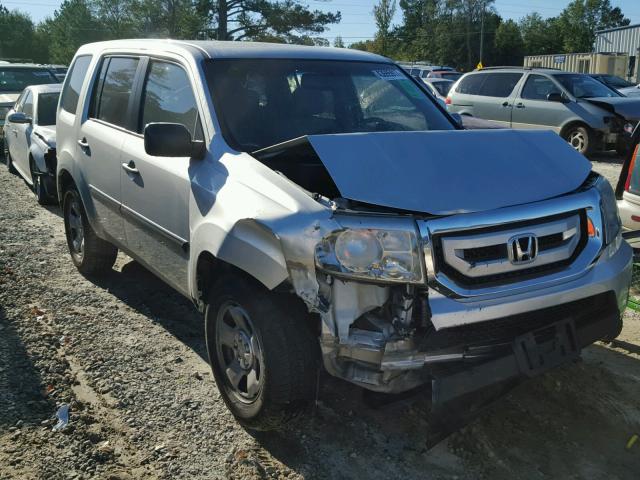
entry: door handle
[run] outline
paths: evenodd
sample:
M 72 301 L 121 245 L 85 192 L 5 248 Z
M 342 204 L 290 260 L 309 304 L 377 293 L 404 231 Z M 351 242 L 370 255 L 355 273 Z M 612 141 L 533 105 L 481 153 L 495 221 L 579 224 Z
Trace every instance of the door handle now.
M 506 101 L 502 103 L 503 108 L 504 107 L 508 107 L 510 106 L 509 102 Z
M 86 139 L 87 138 L 82 138 L 82 139 L 77 141 L 77 143 L 81 148 L 85 149 L 89 148 L 89 145 Z
M 517 105 L 516 103 L 516 108 L 523 109 L 521 108 L 525 108 L 525 105 L 522 103 L 518 103 Z
M 128 164 L 126 163 L 122 163 L 122 168 L 127 172 L 133 174 L 139 174 L 139 170 L 136 168 L 135 163 L 131 160 Z

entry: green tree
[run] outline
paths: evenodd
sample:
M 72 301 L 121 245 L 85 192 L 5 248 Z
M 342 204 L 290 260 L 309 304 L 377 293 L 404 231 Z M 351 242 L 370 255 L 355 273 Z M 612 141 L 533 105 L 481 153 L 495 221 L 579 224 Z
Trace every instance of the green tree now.
M 340 12 L 330 13 L 309 9 L 301 0 L 196 0 L 197 10 L 207 19 L 208 27 L 204 30 L 205 35 L 221 40 L 254 40 L 277 39 L 291 43 L 295 42 L 302 38 L 326 31 L 327 25 L 340 22 L 341 16 Z
M 374 6 L 372 11 L 377 29 L 376 36 L 376 41 L 379 45 L 379 53 L 383 55 L 387 55 L 390 38 L 390 29 L 396 10 L 396 0 L 379 0 L 379 3 Z
M 339 48 L 345 48 L 345 44 L 341 36 L 339 34 L 334 40 L 334 47 Z
M 59 9 L 55 11 L 53 17 L 45 20 L 38 28 L 39 36 L 47 41 L 49 48 L 50 62 L 68 64 L 79 47 L 83 44 L 110 38 L 109 32 L 98 20 L 93 14 L 86 0 L 64 0 Z
M 595 39 L 595 31 L 600 29 L 628 25 L 631 21 L 626 18 L 618 7 L 613 8 L 609 0 L 574 0 L 562 11 L 557 20 L 559 29 L 563 39 L 564 52 L 586 52 L 592 50 Z
M 495 63 L 506 65 L 521 65 L 523 61 L 524 44 L 518 24 L 512 20 L 508 20 L 499 25 L 495 33 L 494 43 L 496 60 Z
M 563 48 L 563 38 L 556 18 L 544 19 L 538 12 L 534 12 L 520 19 L 519 25 L 523 41 L 524 55 L 531 55 L 551 54 L 561 52 Z
M 0 4 L 0 58 L 19 60 L 23 60 L 40 61 L 41 52 L 36 49 L 37 45 L 35 27 L 30 17 L 23 13 L 16 11 L 10 11 Z

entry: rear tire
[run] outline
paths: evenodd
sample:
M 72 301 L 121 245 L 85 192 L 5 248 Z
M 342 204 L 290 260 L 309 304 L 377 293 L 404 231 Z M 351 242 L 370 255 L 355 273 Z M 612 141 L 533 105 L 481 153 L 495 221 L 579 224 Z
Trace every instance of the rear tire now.
M 594 140 L 590 130 L 586 126 L 580 125 L 572 125 L 564 133 L 563 137 L 569 144 L 574 149 L 585 156 L 591 153 L 593 146 L 593 142 Z
M 101 275 L 111 270 L 115 262 L 118 250 L 114 245 L 98 237 L 88 221 L 81 198 L 76 188 L 73 186 L 66 190 L 63 199 L 63 215 L 67 242 L 73 263 L 80 272 L 85 275 Z
M 296 312 L 289 299 L 267 290 L 260 284 L 239 274 L 229 274 L 213 286 L 205 314 L 205 329 L 209 359 L 218 388 L 227 406 L 242 426 L 254 430 L 273 430 L 280 429 L 293 418 L 300 414 L 315 396 L 320 355 L 318 343 L 307 323 L 304 311 Z

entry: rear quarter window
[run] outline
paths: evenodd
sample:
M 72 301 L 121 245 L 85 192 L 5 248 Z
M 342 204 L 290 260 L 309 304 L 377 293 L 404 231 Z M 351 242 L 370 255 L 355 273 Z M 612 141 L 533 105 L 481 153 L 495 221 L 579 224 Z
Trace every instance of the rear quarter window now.
M 473 74 L 467 76 L 460 80 L 460 81 L 456 88 L 456 93 L 472 95 L 480 95 L 480 90 L 488 74 Z
M 508 73 L 493 73 L 489 75 L 487 79 L 480 88 L 480 95 L 484 96 L 504 98 L 510 96 L 519 81 L 523 75 L 522 73 Z
M 63 88 L 61 102 L 61 108 L 70 113 L 75 114 L 79 100 L 79 95 L 87 73 L 90 62 L 92 57 L 89 55 L 83 55 L 76 58 L 67 75 L 68 79 Z

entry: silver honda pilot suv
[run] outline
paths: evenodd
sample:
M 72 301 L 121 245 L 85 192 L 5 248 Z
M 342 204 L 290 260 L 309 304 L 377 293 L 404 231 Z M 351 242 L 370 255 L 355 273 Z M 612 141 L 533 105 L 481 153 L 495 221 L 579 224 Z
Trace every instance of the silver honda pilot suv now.
M 120 249 L 193 301 L 205 315 L 207 350 L 217 385 L 231 411 L 245 427 L 257 429 L 277 428 L 315 396 L 321 370 L 375 392 L 397 393 L 430 383 L 434 408 L 488 386 L 534 375 L 577 358 L 582 348 L 600 339 L 611 339 L 619 334 L 631 273 L 631 248 L 622 240 L 615 198 L 608 182 L 591 171 L 590 163 L 553 133 L 515 130 L 463 131 L 419 83 L 385 58 L 353 50 L 244 43 L 137 40 L 88 44 L 79 49 L 66 78 L 57 113 L 58 187 L 71 258 L 81 273 L 89 276 L 109 272 Z

